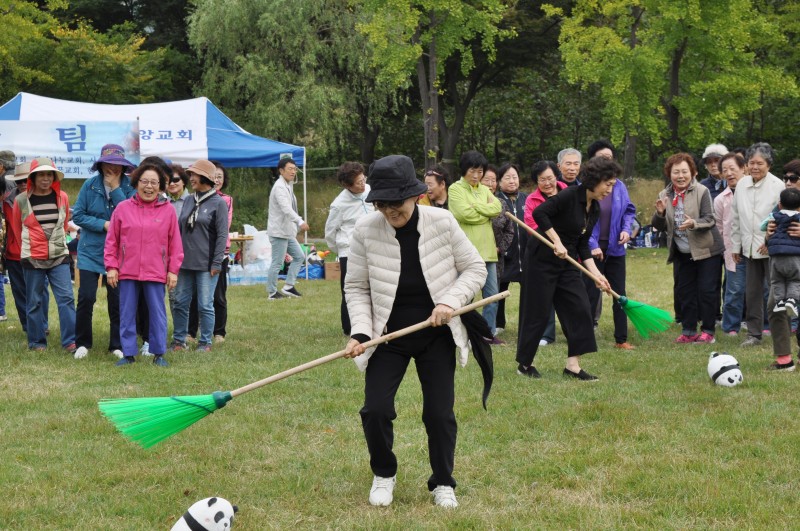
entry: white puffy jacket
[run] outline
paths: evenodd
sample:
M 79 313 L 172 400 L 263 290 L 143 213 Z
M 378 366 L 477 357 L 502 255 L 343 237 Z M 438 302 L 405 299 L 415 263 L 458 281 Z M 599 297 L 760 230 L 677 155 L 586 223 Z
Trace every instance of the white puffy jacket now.
M 279 177 L 273 186 L 270 193 L 267 227 L 267 235 L 273 237 L 286 239 L 295 238 L 299 230 L 300 225 L 304 222 L 302 218 L 297 211 L 297 202 L 293 190 L 293 185 L 286 181 L 283 177 Z
M 349 257 L 349 241 L 357 220 L 364 215 L 374 211 L 372 204 L 364 201 L 371 190 L 367 184 L 363 193 L 356 195 L 346 189 L 342 190 L 331 204 L 325 227 L 325 239 L 330 249 L 340 257 Z
M 365 334 L 373 339 L 383 335 L 392 310 L 400 274 L 400 246 L 395 236 L 395 230 L 380 212 L 375 212 L 358 219 L 351 239 L 345 287 L 347 306 L 351 321 L 351 334 Z M 484 261 L 449 211 L 430 207 L 417 207 L 419 211 L 419 251 L 422 270 L 434 304 L 443 304 L 458 309 L 471 302 L 486 281 L 487 271 Z M 454 317 L 449 324 L 455 343 L 459 349 L 459 362 L 462 367 L 466 365 L 470 347 L 466 330 L 459 317 Z M 354 359 L 360 371 L 366 370 L 369 358 L 374 351 L 374 347 Z

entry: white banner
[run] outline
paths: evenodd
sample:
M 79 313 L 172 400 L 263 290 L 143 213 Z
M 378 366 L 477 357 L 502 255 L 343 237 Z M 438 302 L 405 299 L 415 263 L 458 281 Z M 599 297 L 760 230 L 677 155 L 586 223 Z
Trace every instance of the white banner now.
M 0 120 L 0 146 L 4 149 L 10 149 L 15 153 L 18 163 L 28 162 L 37 157 L 47 157 L 53 160 L 57 168 L 63 172 L 66 178 L 87 178 L 92 176 L 91 168 L 99 156 L 102 148 L 105 144 L 118 144 L 124 148 L 127 161 L 138 165 L 140 158 L 140 132 L 136 121 L 111 122 L 71 121 L 27 122 Z

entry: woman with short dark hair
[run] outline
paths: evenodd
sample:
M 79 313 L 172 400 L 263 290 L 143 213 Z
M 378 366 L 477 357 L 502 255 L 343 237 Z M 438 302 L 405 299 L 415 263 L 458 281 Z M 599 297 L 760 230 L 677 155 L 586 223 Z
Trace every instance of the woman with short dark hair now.
M 673 264 L 674 271 L 673 276 L 677 282 L 675 293 L 680 305 L 682 332 L 675 343 L 714 343 L 716 314 L 719 308 L 719 295 L 716 278 L 721 269 L 721 259 L 724 247 L 720 234 L 716 227 L 710 191 L 697 181 L 697 169 L 692 156 L 686 153 L 677 153 L 668 158 L 664 166 L 664 174 L 671 182 L 659 195 L 651 222 L 655 229 L 667 232 L 667 243 L 669 251 L 667 262 Z M 696 328 L 699 320 L 701 329 L 699 335 Z
M 123 356 L 115 365 L 124 366 L 134 363 L 138 354 L 136 317 L 139 304 L 142 300 L 147 309 L 149 353 L 155 355 L 153 364 L 166 368 L 167 364 L 163 357 L 167 347 L 167 319 L 164 301 L 164 291 L 175 287 L 183 257 L 183 251 L 177 217 L 168 199 L 161 195 L 166 188 L 167 177 L 162 166 L 154 163 L 145 163 L 131 173 L 131 182 L 137 193 L 130 199 L 121 203 L 112 215 L 104 251 L 104 259 L 108 274 L 108 284 L 120 291 L 120 333 Z
M 580 368 L 580 356 L 597 350 L 589 301 L 579 270 L 564 259 L 568 256 L 582 260 L 585 267 L 597 277 L 597 287 L 607 293 L 611 288 L 595 264 L 589 249 L 589 239 L 599 216 L 599 201 L 610 194 L 622 170 L 618 164 L 612 160 L 596 157 L 583 166 L 579 175 L 580 184 L 566 188 L 537 207 L 533 213 L 540 234 L 550 239 L 556 248 L 552 250 L 534 237 L 528 243 L 525 256 L 521 294 L 519 336 L 517 353 L 518 373 L 531 378 L 541 377 L 533 362 L 548 323 L 553 307 L 559 318 L 568 344 L 567 361 L 562 375 L 584 381 L 591 381 L 599 379 Z
M 345 336 L 350 334 L 350 322 L 344 289 L 350 245 L 350 238 L 356 223 L 360 218 L 374 210 L 372 204 L 365 201 L 370 189 L 366 182 L 363 166 L 357 162 L 344 162 L 337 171 L 337 178 L 343 189 L 331 204 L 325 227 L 325 238 L 330 250 L 337 254 L 340 270 L 341 301 L 340 314 L 342 329 Z

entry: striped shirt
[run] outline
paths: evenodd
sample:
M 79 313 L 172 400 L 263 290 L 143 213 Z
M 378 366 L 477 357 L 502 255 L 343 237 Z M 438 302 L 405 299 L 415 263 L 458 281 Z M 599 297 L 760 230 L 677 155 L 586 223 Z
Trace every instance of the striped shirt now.
M 34 215 L 48 239 L 50 238 L 59 218 L 59 211 L 57 206 L 56 195 L 54 189 L 49 195 L 30 195 L 29 202 Z

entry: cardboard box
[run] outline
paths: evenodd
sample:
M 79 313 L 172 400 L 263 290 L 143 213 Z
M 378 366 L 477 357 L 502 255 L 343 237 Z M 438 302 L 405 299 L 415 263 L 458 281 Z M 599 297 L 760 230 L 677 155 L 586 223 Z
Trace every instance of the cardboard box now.
M 338 262 L 325 262 L 324 267 L 324 278 L 327 280 L 340 280 L 341 276 L 340 263 Z

